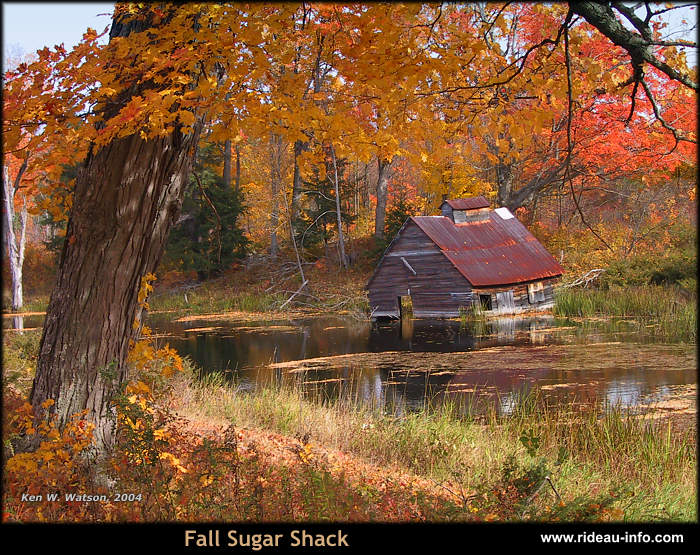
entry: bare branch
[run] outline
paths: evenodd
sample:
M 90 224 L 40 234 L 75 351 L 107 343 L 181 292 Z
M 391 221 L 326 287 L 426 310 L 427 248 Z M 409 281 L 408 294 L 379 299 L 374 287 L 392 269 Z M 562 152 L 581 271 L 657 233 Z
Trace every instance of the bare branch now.
M 655 46 L 674 47 L 688 47 L 697 48 L 697 42 L 685 41 L 686 40 L 670 41 L 658 40 L 660 41 L 650 41 L 650 44 Z
M 28 164 L 29 157 L 29 153 L 27 153 L 24 159 L 22 164 L 19 169 L 14 184 L 14 192 L 19 191 L 21 179 L 27 168 Z
M 488 28 L 484 33 L 484 40 L 486 41 L 488 38 L 488 36 L 496 22 L 501 15 L 504 11 L 511 3 L 512 2 L 506 2 L 499 11 L 496 15 L 492 22 L 491 21 Z
M 678 9 L 688 8 L 690 7 L 694 7 L 697 5 L 694 3 L 690 3 L 686 4 L 676 4 L 666 8 L 651 12 L 651 16 L 656 16 L 666 12 L 672 11 Z
M 661 60 L 653 53 L 651 32 L 645 24 L 635 16 L 633 21 L 634 14 L 628 16 L 629 9 L 619 3 L 613 4 L 638 30 L 641 26 L 640 34 L 636 34 L 623 26 L 616 18 L 611 6 L 595 2 L 569 2 L 570 10 L 582 17 L 607 37 L 615 44 L 625 49 L 632 59 L 632 63 L 639 80 L 643 74 L 641 67 L 644 62 L 648 63 L 674 80 L 695 91 L 699 88 L 697 83 L 690 78 Z
M 659 108 L 649 87 L 645 80 L 640 80 L 647 97 L 652 105 L 655 117 L 661 123 L 663 127 L 670 131 L 673 135 L 675 140 L 675 145 L 668 154 L 674 151 L 680 141 L 685 141 L 693 143 L 697 143 L 697 141 L 682 136 L 674 127 L 667 123 L 661 115 Z
M 621 2 L 611 2 L 612 6 L 624 16 L 639 32 L 646 41 L 651 41 L 653 37 L 651 30 L 648 26 L 648 21 L 643 21 L 636 16 L 633 9 L 626 6 Z
M 572 151 L 571 127 L 573 112 L 572 84 L 571 71 L 571 64 L 568 34 L 568 23 L 571 17 L 572 11 L 570 8 L 564 28 L 565 63 L 566 67 L 567 81 L 568 116 L 567 121 L 567 148 L 566 167 L 564 172 L 563 183 L 568 179 L 572 196 L 577 210 L 582 222 L 593 234 L 597 238 L 611 251 L 613 251 L 612 247 L 589 225 L 584 216 L 574 190 L 570 167 Z
M 639 84 L 639 80 L 634 80 L 634 87 L 631 96 L 631 105 L 630 112 L 625 122 L 627 125 L 631 120 L 635 111 L 636 100 L 636 96 Z

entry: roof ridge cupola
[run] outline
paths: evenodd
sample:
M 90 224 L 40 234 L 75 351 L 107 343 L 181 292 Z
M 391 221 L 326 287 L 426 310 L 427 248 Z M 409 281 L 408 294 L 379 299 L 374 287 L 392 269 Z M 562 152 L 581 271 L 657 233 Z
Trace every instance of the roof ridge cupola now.
M 440 207 L 443 216 L 449 218 L 456 224 L 487 220 L 489 217 L 490 207 L 489 202 L 485 197 L 481 196 L 444 200 Z

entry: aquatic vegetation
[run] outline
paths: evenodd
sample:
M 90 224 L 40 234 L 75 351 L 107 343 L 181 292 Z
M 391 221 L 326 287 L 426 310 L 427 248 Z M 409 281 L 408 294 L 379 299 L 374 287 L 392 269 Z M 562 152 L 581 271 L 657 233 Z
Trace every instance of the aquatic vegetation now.
M 387 412 L 380 407 L 359 406 L 348 396 L 335 399 L 313 399 L 297 387 L 266 387 L 251 393 L 212 385 L 189 386 L 186 407 L 188 418 L 234 423 L 247 429 L 265 430 L 288 437 L 309 438 L 315 443 L 384 469 L 399 468 L 437 485 L 463 512 L 460 518 L 523 519 L 565 520 L 692 520 L 695 516 L 695 438 L 692 430 L 680 431 L 664 420 L 644 420 L 617 408 L 602 414 L 581 404 L 551 405 L 537 393 L 516 398 L 510 414 L 504 415 L 493 408 L 485 414 L 468 414 L 463 404 L 448 401 L 427 405 L 423 410 Z M 545 469 L 563 504 L 547 483 L 533 496 L 543 481 Z M 525 488 L 523 479 L 532 482 Z
M 269 382 L 244 390 L 229 371 L 204 373 L 145 327 L 143 340 L 133 346 L 130 361 L 134 368 L 131 381 L 113 401 L 118 434 L 115 450 L 97 466 L 90 449 L 90 427 L 82 414 L 60 431 L 50 419 L 36 421 L 24 399 L 31 381 L 39 334 L 5 335 L 3 358 L 17 374 L 4 390 L 5 521 L 302 521 L 327 519 L 349 521 L 692 521 L 696 519 L 696 444 L 693 406 L 653 413 L 647 418 L 618 406 L 602 407 L 572 394 L 568 401 L 557 400 L 549 390 L 566 389 L 563 381 L 520 392 L 493 392 L 468 379 L 473 373 L 498 366 L 509 379 L 535 374 L 548 367 L 568 377 L 585 367 L 588 377 L 634 367 L 696 371 L 695 351 L 684 345 L 615 343 L 490 347 L 468 352 L 385 352 L 348 354 L 277 363 L 268 360 Z M 367 364 L 387 370 L 396 396 L 363 397 L 360 385 L 347 387 L 346 379 Z M 38 495 L 47 482 L 65 493 L 90 492 L 99 502 L 33 503 L 22 499 L 24 494 Z M 403 389 L 410 380 L 424 388 L 420 405 L 410 403 Z M 431 378 L 450 380 L 439 396 L 429 385 Z M 109 492 L 119 490 L 134 496 L 129 502 L 114 501 Z M 679 425 L 684 412 L 693 421 L 685 427 Z M 279 333 L 294 331 L 287 325 L 275 328 Z M 27 450 L 28 438 L 39 448 Z M 330 333 L 343 329 L 325 324 Z
M 555 293 L 555 302 L 554 313 L 561 316 L 579 317 L 588 318 L 598 316 L 609 316 L 621 319 L 632 319 L 640 332 L 665 341 L 695 343 L 697 339 L 697 309 L 695 295 L 675 287 L 653 286 L 649 285 L 623 288 L 597 289 L 558 289 Z

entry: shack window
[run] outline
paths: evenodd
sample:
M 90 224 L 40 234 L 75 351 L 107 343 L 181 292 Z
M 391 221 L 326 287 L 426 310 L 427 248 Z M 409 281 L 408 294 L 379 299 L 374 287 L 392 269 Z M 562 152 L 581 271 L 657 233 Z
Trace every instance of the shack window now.
M 481 304 L 481 309 L 485 311 L 488 310 L 492 310 L 492 304 L 491 295 L 489 294 L 480 294 L 479 296 L 480 306 Z
M 528 298 L 530 303 L 533 304 L 544 301 L 544 290 L 542 282 L 538 282 L 534 283 L 528 284 Z

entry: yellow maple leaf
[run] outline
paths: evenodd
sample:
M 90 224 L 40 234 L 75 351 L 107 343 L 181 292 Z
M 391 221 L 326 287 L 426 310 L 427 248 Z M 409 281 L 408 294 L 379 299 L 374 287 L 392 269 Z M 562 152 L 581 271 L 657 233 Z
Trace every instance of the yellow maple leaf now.
M 189 126 L 193 125 L 195 121 L 195 117 L 193 113 L 187 110 L 183 110 L 179 112 L 179 118 L 183 125 Z

